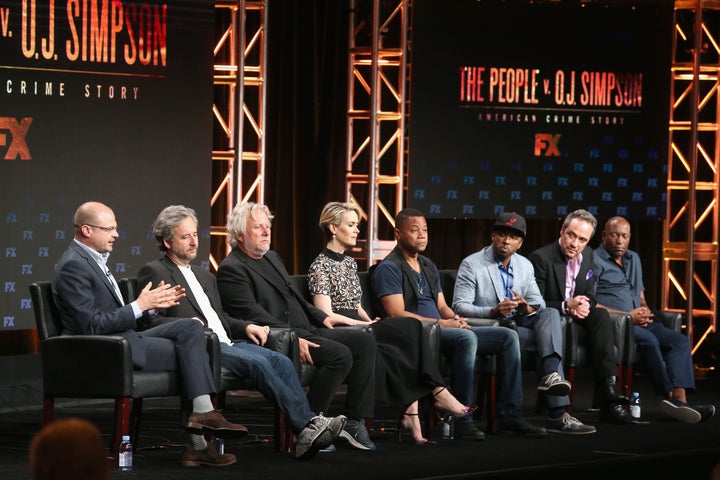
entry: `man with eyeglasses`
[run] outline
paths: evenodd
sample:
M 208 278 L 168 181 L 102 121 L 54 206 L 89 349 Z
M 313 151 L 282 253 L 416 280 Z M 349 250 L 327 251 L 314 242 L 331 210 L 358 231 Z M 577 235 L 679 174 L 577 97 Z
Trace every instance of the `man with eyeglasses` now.
M 542 374 L 537 390 L 546 393 L 549 410 L 546 428 L 551 432 L 571 434 L 587 434 L 596 432 L 595 427 L 584 424 L 568 413 L 570 384 L 565 378 L 562 365 L 563 339 L 559 312 L 555 309 L 547 308 L 536 283 L 532 264 L 523 256 L 517 253 L 523 243 L 527 230 L 525 218 L 516 213 L 504 212 L 497 217 L 492 230 L 490 245 L 464 259 L 459 267 L 454 290 L 453 309 L 459 314 L 467 317 L 512 319 L 516 324 L 522 350 L 537 350 Z
M 98 202 L 86 202 L 77 209 L 74 219 L 74 239 L 57 264 L 52 285 L 53 296 L 63 321 L 63 333 L 79 335 L 118 335 L 127 339 L 131 346 L 133 364 L 136 369 L 147 371 L 179 370 L 183 379 L 185 395 L 192 407 L 185 426 L 191 437 L 196 463 L 217 466 L 225 466 L 237 462 L 233 454 L 220 455 L 211 444 L 205 442 L 203 432 L 247 434 L 247 428 L 242 425 L 229 423 L 219 411 L 214 410 L 209 395 L 216 392 L 207 352 L 203 325 L 192 318 L 181 319 L 137 333 L 138 320 L 145 316 L 156 316 L 156 310 L 176 306 L 185 293 L 183 288 L 161 282 L 154 287 L 149 283 L 143 287 L 136 300 L 126 305 L 117 284 L 106 263 L 118 237 L 117 225 L 113 211 L 107 206 Z
M 448 305 L 443 293 L 437 268 L 433 261 L 423 255 L 428 243 L 428 231 L 426 219 L 420 211 L 407 207 L 396 214 L 394 231 L 396 248 L 372 270 L 371 287 L 387 317 L 413 317 L 425 321 L 438 323 L 441 328 L 441 352 L 449 361 L 452 372 L 452 392 L 463 405 L 473 403 L 474 384 L 473 380 L 476 355 L 500 355 L 504 367 L 500 380 L 497 397 L 498 428 L 525 437 L 547 437 L 547 429 L 532 425 L 522 416 L 523 398 L 519 338 L 514 330 L 503 327 L 472 327 Z M 473 425 L 470 417 L 457 420 L 455 427 L 455 438 L 483 441 L 485 435 Z

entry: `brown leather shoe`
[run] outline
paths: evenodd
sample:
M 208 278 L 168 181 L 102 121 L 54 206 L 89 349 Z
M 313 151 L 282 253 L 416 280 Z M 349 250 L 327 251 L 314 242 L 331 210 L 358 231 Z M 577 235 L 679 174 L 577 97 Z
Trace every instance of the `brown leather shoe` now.
M 203 465 L 219 467 L 226 466 L 236 463 L 237 460 L 234 454 L 227 454 L 220 455 L 212 444 L 208 443 L 207 449 L 203 450 L 184 449 L 182 456 L 181 465 L 185 467 L 197 467 Z
M 186 430 L 191 433 L 197 434 L 201 434 L 205 431 L 220 432 L 227 434 L 245 435 L 248 434 L 248 429 L 244 426 L 240 424 L 234 424 L 227 421 L 218 409 L 205 413 L 192 413 L 189 417 L 186 426 Z

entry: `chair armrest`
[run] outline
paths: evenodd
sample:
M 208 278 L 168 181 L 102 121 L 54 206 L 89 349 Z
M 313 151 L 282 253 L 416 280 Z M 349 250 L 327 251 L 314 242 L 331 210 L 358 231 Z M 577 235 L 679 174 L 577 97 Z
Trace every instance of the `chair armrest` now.
M 119 397 L 132 395 L 133 365 L 131 347 L 128 341 L 121 336 L 89 335 L 66 335 L 48 338 L 41 342 L 41 354 L 44 395 L 58 397 L 97 398 L 106 398 L 110 395 Z
M 658 310 L 653 312 L 655 316 L 655 321 L 658 321 L 662 322 L 664 326 L 674 331 L 681 332 L 682 330 L 683 315 L 679 312 L 675 312 L 664 310 Z
M 265 347 L 283 354 L 290 358 L 299 376 L 300 375 L 302 363 L 300 357 L 299 338 L 294 330 L 289 328 L 275 327 L 271 327 Z
M 213 375 L 213 379 L 217 389 L 219 391 L 221 383 L 221 372 L 222 368 L 221 359 L 220 343 L 217 334 L 210 329 L 206 329 L 204 332 L 206 337 L 206 346 L 211 370 Z
M 265 346 L 270 349 L 284 354 L 290 358 L 292 355 L 293 351 L 297 349 L 298 338 L 293 330 L 288 328 L 283 328 L 271 327 Z
M 630 365 L 636 361 L 636 351 L 634 337 L 632 316 L 628 314 L 613 313 L 609 313 L 609 318 L 615 323 L 615 344 L 617 348 L 617 362 L 621 365 Z
M 499 319 L 474 318 L 467 318 L 466 320 L 468 325 L 475 327 L 485 327 L 489 326 L 493 327 L 497 326 L 501 326 L 501 322 Z M 503 327 L 507 325 L 502 325 Z

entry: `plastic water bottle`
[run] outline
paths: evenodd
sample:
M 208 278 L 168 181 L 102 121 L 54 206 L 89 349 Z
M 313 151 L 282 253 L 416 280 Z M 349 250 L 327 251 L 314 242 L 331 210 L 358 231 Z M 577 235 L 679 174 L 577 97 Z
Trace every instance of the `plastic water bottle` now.
M 118 449 L 118 469 L 121 471 L 131 471 L 133 464 L 133 448 L 130 439 L 130 435 L 124 435 Z
M 448 415 L 442 422 L 442 439 L 449 440 L 454 438 L 453 430 L 454 424 L 453 417 Z
M 633 418 L 637 419 L 641 419 L 641 403 L 640 399 L 639 392 L 633 392 L 632 397 L 630 401 L 630 413 Z

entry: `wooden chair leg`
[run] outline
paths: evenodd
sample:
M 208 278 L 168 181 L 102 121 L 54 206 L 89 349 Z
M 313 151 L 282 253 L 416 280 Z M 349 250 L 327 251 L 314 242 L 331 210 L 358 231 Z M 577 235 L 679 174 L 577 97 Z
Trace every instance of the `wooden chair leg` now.
M 423 407 L 424 416 L 426 428 L 426 437 L 430 440 L 436 440 L 436 430 L 438 414 L 436 409 L 434 405 L 434 400 L 432 395 L 424 397 L 421 400 Z
M 211 396 L 211 400 L 214 408 L 220 410 L 225 409 L 226 405 L 227 394 L 226 391 L 221 391 Z
M 546 392 L 540 391 L 538 391 L 536 398 L 535 413 L 538 415 L 542 413 L 547 405 L 547 397 Z
M 142 411 L 143 407 L 143 398 L 135 398 L 132 402 L 132 406 L 130 420 L 130 434 L 132 437 L 132 442 L 134 452 L 138 448 L 141 432 L 140 434 L 141 428 L 140 429 Z
M 497 388 L 496 383 L 496 375 L 490 375 L 488 388 L 487 391 L 487 403 L 488 407 L 487 412 L 487 429 L 489 433 L 496 433 L 497 428 L 496 423 L 497 410 L 496 399 Z
M 632 396 L 633 374 L 633 369 L 632 365 L 626 366 L 624 371 L 625 377 L 624 379 L 625 391 L 626 396 L 630 397 Z
M 129 435 L 131 403 L 131 397 L 123 397 L 115 399 L 115 422 L 112 440 L 109 450 L 113 457 L 117 457 L 118 449 L 123 435 Z
M 46 425 L 54 420 L 54 398 L 50 397 L 44 397 L 43 404 L 43 416 L 42 421 L 43 425 Z
M 567 413 L 572 415 L 572 413 L 574 402 L 574 395 L 576 387 L 575 378 L 576 371 L 574 367 L 567 368 L 567 379 L 571 384 L 571 389 L 569 394 L 569 398 L 570 404 L 567 409 Z
M 287 423 L 287 420 L 283 412 L 276 406 L 274 415 L 275 419 L 274 424 L 274 442 L 275 450 L 282 453 L 291 453 L 294 446 L 294 435 L 291 429 Z

